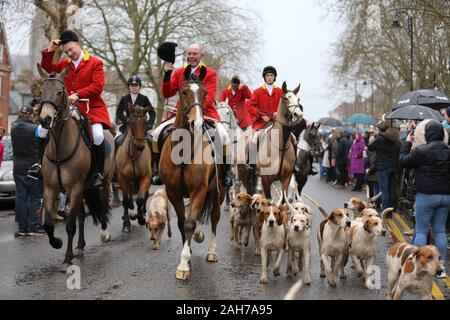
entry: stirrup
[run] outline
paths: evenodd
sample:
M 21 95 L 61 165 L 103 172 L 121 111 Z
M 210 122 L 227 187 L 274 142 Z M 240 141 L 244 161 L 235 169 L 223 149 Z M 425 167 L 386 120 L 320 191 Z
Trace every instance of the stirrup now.
M 159 178 L 159 174 L 158 171 L 155 171 L 152 177 L 152 185 L 163 185 L 163 183 L 160 177 Z
M 103 176 L 98 172 L 96 172 L 92 177 L 89 183 L 89 187 L 94 188 L 101 188 L 103 184 Z
M 229 171 L 224 171 L 224 173 L 222 179 L 222 184 L 227 188 L 228 188 L 233 186 L 233 180 L 231 175 Z
M 27 176 L 32 179 L 36 180 L 40 180 L 42 178 L 41 171 L 41 165 L 38 163 L 34 163 L 27 172 Z

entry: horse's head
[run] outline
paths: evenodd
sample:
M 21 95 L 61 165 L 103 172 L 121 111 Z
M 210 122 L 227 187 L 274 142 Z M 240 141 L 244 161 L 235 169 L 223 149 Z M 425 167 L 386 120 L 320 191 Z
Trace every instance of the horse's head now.
M 303 116 L 303 111 L 300 105 L 297 95 L 300 89 L 300 84 L 293 90 L 288 90 L 286 82 L 284 82 L 282 86 L 283 94 L 280 103 L 282 105 L 281 114 L 282 119 L 279 119 L 284 123 L 293 126 L 297 124 L 302 120 Z
M 229 104 L 228 98 L 225 99 L 227 100 L 218 103 L 216 106 L 217 111 L 221 120 L 221 123 L 229 129 L 231 129 L 234 116 L 233 112 L 230 107 Z
M 38 63 L 37 67 L 38 71 L 42 78 L 44 78 L 42 85 L 40 94 L 42 98 L 41 101 L 41 105 L 39 115 L 41 123 L 44 128 L 50 128 L 62 110 L 67 107 L 67 95 L 64 82 L 64 79 L 70 71 L 70 67 L 67 67 L 62 73 L 58 74 L 53 73 L 49 75 Z
M 129 101 L 129 108 L 131 112 L 130 119 L 129 123 L 131 132 L 131 138 L 133 142 L 136 146 L 138 150 L 144 150 L 146 141 L 147 123 L 147 113 L 150 108 L 144 108 L 140 106 L 133 106 Z
M 191 67 L 189 66 L 185 69 L 184 76 L 184 82 L 179 94 L 180 95 L 178 111 L 177 117 L 182 116 L 184 125 L 188 125 L 190 131 L 193 132 L 196 130 L 202 130 L 204 122 L 203 117 L 206 109 L 205 105 L 207 92 L 203 84 L 203 80 L 206 75 L 206 69 L 203 65 L 200 70 L 200 74 L 198 77 L 191 74 Z
M 323 151 L 322 144 L 320 139 L 320 135 L 319 130 L 321 124 L 319 122 L 317 125 L 313 122 L 306 130 L 304 138 L 312 148 L 315 152 L 319 153 Z

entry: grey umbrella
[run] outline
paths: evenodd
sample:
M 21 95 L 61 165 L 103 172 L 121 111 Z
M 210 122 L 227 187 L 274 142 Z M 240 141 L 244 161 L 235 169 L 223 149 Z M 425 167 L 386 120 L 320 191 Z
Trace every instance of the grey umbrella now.
M 420 105 L 408 105 L 397 109 L 391 113 L 385 118 L 389 119 L 410 120 L 418 120 L 433 119 L 441 122 L 444 120 L 443 116 L 437 111 L 431 108 Z
M 343 124 L 340 120 L 332 118 L 326 117 L 325 118 L 321 118 L 318 122 L 322 124 L 327 126 L 334 127 L 343 126 Z
M 420 105 L 429 107 L 438 110 L 450 106 L 450 99 L 443 93 L 439 91 L 431 90 L 418 90 L 407 93 L 400 98 L 393 110 L 394 111 L 405 106 L 414 105 Z

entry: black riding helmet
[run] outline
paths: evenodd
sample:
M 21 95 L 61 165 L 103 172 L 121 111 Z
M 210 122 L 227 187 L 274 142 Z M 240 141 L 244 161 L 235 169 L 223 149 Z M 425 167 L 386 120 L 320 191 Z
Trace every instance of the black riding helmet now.
M 139 85 L 140 87 L 141 85 L 141 80 L 138 76 L 134 75 L 132 76 L 128 79 L 128 85 L 135 84 Z
M 265 80 L 265 75 L 269 73 L 273 73 L 275 75 L 275 79 L 277 77 L 277 73 L 276 69 L 272 66 L 266 66 L 263 70 L 263 71 L 262 75 Z

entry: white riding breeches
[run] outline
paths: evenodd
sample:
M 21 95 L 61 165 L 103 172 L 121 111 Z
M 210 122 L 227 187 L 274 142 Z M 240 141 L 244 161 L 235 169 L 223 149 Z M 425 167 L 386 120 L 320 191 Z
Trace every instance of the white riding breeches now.
M 94 145 L 100 145 L 103 141 L 104 140 L 103 127 L 101 123 L 96 123 L 92 125 L 92 128 L 93 140 Z M 41 138 L 47 138 L 49 130 L 44 128 L 43 128 L 40 124 L 37 129 L 38 137 Z

